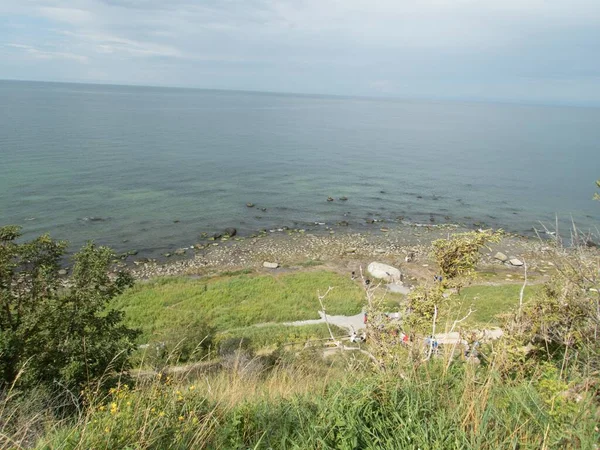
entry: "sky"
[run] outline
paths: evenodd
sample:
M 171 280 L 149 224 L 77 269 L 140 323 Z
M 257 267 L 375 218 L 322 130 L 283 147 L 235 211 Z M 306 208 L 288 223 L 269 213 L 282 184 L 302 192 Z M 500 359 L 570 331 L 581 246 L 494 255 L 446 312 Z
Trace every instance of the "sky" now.
M 0 0 L 0 79 L 128 84 L 326 94 L 438 99 L 455 99 L 590 105 L 600 105 L 600 0 Z

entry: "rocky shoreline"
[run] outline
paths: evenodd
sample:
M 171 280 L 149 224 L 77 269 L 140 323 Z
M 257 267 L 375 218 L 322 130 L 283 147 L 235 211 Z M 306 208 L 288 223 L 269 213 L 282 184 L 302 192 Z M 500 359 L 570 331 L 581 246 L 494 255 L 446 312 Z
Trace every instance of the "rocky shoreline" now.
M 271 233 L 261 233 L 253 237 L 243 238 L 224 235 L 218 237 L 212 236 L 212 240 L 175 252 L 180 258 L 161 261 L 143 259 L 135 261 L 131 271 L 136 279 L 148 279 L 161 276 L 202 275 L 247 269 L 256 270 L 264 270 L 263 264 L 268 261 L 284 268 L 294 265 L 305 266 L 326 263 L 341 263 L 346 266 L 349 261 L 377 259 L 397 264 L 404 263 L 407 258 L 426 267 L 429 262 L 429 247 L 433 240 L 446 237 L 453 233 L 468 230 L 448 225 L 426 226 L 413 226 L 388 227 L 375 233 L 338 232 L 318 234 L 287 230 L 277 230 Z M 511 258 L 520 258 L 527 257 L 528 260 L 544 246 L 540 241 L 508 234 L 501 244 L 485 255 L 483 264 L 503 264 L 493 257 L 499 251 L 509 254 Z

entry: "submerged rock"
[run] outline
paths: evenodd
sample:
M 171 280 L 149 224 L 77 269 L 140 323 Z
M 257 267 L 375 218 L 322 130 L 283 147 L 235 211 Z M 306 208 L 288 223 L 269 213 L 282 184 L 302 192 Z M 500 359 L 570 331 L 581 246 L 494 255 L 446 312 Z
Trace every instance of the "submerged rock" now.
M 245 205 L 249 208 L 253 208 L 255 205 L 254 203 L 250 202 L 249 202 Z
M 232 237 L 236 235 L 237 233 L 237 229 L 232 227 L 231 227 L 224 229 L 224 234 L 227 236 Z
M 329 202 L 333 202 L 334 200 L 334 198 L 332 197 L 328 197 L 327 200 Z

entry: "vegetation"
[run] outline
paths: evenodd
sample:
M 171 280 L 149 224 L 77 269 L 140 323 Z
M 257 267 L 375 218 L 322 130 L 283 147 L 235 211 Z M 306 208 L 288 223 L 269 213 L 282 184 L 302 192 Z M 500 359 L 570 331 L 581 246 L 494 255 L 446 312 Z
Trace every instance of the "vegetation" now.
M 598 193 L 594 193 L 594 200 L 600 201 L 600 194 Z M 600 190 L 600 180 L 597 180 L 596 183 L 597 188 L 599 188 Z
M 463 289 L 459 296 L 451 298 L 448 307 L 447 315 L 462 317 L 466 315 L 471 307 L 473 312 L 468 318 L 466 324 L 480 327 L 501 325 L 502 321 L 500 316 L 510 312 L 519 306 L 520 291 L 523 284 L 503 284 L 501 285 L 493 285 L 470 286 Z M 527 302 L 537 296 L 543 289 L 543 285 L 529 285 L 524 292 L 524 301 Z
M 595 247 L 561 248 L 557 238 L 551 258 L 556 269 L 550 282 L 542 286 L 471 286 L 448 298 L 445 282 L 416 287 L 407 298 L 404 321 L 392 321 L 383 313 L 389 304 L 373 284 L 363 283 L 364 291 L 346 277 L 318 270 L 276 276 L 239 273 L 205 280 L 164 279 L 136 285 L 115 297 L 123 288 L 108 289 L 118 279 L 88 276 L 96 271 L 75 268 L 70 287 L 56 287 L 56 299 L 91 298 L 94 305 L 105 305 L 79 320 L 96 322 L 121 309 L 126 312 L 126 324 L 144 330 L 138 342 L 165 341 L 167 363 L 206 354 L 212 344 L 219 349 L 214 360 L 177 368 L 161 367 L 161 372 L 138 371 L 134 380 L 119 379 L 110 391 L 87 390 L 76 396 L 77 409 L 62 416 L 56 398 L 33 386 L 25 396 L 5 389 L 0 401 L 0 448 L 76 449 L 299 448 L 340 449 L 398 448 L 479 449 L 517 448 L 528 449 L 596 449 L 600 443 L 600 382 L 600 346 L 597 340 L 600 323 L 600 257 Z M 278 345 L 328 336 L 326 325 L 287 327 L 280 322 L 316 318 L 320 300 L 331 314 L 356 314 L 365 303 L 368 309 L 367 340 L 356 352 L 346 352 L 342 342 L 325 351 L 320 345 Z M 434 253 L 444 276 L 461 284 L 473 274 L 481 246 L 499 236 L 492 232 L 456 235 L 434 244 Z M 427 337 L 443 331 L 459 331 L 500 322 L 506 336 L 465 348 L 462 343 L 437 346 Z M 77 264 L 106 273 L 105 259 L 79 256 Z M 4 242 L 14 242 L 10 230 L 3 230 Z M 99 249 L 90 245 L 81 253 L 96 255 Z
M 167 278 L 136 285 L 113 301 L 113 306 L 126 312 L 126 323 L 143 331 L 140 341 L 161 340 L 173 330 L 208 326 L 218 332 L 245 328 L 257 324 L 276 324 L 289 321 L 319 319 L 316 297 L 318 291 L 325 291 L 330 286 L 336 286 L 329 295 L 327 305 L 329 314 L 354 315 L 362 310 L 362 290 L 347 277 L 343 277 L 333 272 L 311 271 L 278 275 L 241 275 L 230 277 L 218 277 L 210 279 Z
M 475 270 L 476 265 L 480 259 L 480 249 L 490 242 L 498 242 L 502 236 L 502 232 L 495 232 L 492 230 L 485 230 L 454 234 L 450 239 L 438 239 L 432 243 L 432 254 L 437 262 L 443 276 L 449 279 L 458 281 L 462 278 L 467 279 L 473 275 Z
M 107 270 L 114 255 L 108 248 L 88 244 L 76 255 L 72 276 L 68 284 L 63 284 L 58 274 L 66 246 L 64 242 L 56 242 L 46 235 L 25 243 L 17 243 L 20 233 L 19 227 L 2 227 L 0 231 L 0 384 L 24 389 L 45 385 L 52 389 L 58 383 L 64 386 L 81 388 L 108 372 L 125 370 L 128 366 L 128 357 L 133 349 L 133 341 L 137 335 L 136 331 L 122 324 L 123 312 L 107 307 L 110 300 L 132 284 L 132 278 L 122 271 L 110 277 Z

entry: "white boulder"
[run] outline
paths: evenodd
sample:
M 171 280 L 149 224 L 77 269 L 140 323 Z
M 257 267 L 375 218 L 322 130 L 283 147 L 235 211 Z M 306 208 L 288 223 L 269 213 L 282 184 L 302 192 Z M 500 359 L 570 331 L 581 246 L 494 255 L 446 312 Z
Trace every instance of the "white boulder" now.
M 268 262 L 263 262 L 263 267 L 271 269 L 276 269 L 280 266 L 279 265 L 278 263 Z
M 393 283 L 402 281 L 402 275 L 399 269 L 382 263 L 377 262 L 373 262 L 368 265 L 367 269 L 370 275 L 375 278 L 384 280 L 388 282 Z

